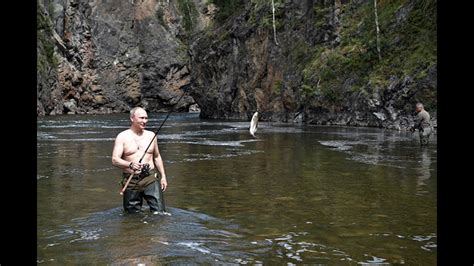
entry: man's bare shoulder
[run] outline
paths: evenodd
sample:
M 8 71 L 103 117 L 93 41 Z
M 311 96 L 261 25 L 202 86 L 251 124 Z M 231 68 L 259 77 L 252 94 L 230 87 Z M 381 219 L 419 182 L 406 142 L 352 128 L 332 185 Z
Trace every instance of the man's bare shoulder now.
M 144 134 L 145 133 L 147 137 L 153 137 L 154 136 L 154 132 L 149 130 L 144 130 Z
M 128 137 L 129 135 L 130 137 L 131 131 L 132 130 L 128 129 L 126 130 L 125 130 L 119 133 L 116 138 L 117 140 L 121 140 Z
M 143 136 L 147 139 L 153 138 L 155 136 L 155 132 L 154 134 L 153 131 L 148 130 L 144 130 L 143 132 Z

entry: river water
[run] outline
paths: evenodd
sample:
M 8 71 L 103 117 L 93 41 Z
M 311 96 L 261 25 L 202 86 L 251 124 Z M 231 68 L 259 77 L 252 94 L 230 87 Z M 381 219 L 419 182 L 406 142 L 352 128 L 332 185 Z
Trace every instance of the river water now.
M 108 115 L 75 115 L 37 118 L 37 263 L 42 264 L 107 264 L 111 265 L 209 264 L 325 264 L 336 265 L 359 264 L 380 264 L 435 265 L 437 254 L 437 148 L 436 135 L 431 137 L 428 147 L 419 147 L 417 134 L 382 129 L 322 126 L 299 126 L 266 122 L 260 122 L 255 139 L 248 133 L 248 121 L 221 121 L 200 119 L 197 114 L 172 114 L 157 136 L 170 186 L 164 194 L 166 206 L 172 216 L 150 215 L 144 202 L 144 214 L 123 215 L 122 198 L 119 194 L 120 169 L 111 166 L 111 155 L 115 135 L 129 127 L 128 114 Z M 156 131 L 166 115 L 150 113 L 148 128 Z

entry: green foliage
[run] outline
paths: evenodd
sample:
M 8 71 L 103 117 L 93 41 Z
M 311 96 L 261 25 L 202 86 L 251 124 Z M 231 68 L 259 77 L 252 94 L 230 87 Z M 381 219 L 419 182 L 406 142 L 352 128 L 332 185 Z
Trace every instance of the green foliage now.
M 47 5 L 48 14 L 51 16 L 55 15 L 54 14 L 54 2 L 52 1 L 46 1 L 48 2 Z
M 252 6 L 249 18 L 249 25 L 256 27 L 261 27 L 269 30 L 273 30 L 273 14 L 271 0 L 251 0 Z M 283 21 L 285 17 L 285 9 L 284 11 L 282 0 L 274 0 L 275 12 L 275 26 L 277 31 L 282 29 L 284 25 Z
M 225 31 L 221 33 L 218 37 L 219 41 L 223 42 L 229 39 L 230 37 L 230 33 L 229 31 Z
M 167 28 L 167 27 L 166 23 L 165 23 L 163 18 L 164 14 L 162 9 L 160 8 L 159 7 L 156 11 L 155 15 L 159 23 L 163 26 Z
M 299 63 L 296 65 L 300 68 L 301 68 L 305 65 L 311 60 L 311 56 L 315 53 L 315 48 L 314 48 L 310 46 L 303 40 L 296 40 L 291 48 L 287 48 L 289 51 L 289 56 L 291 61 Z
M 274 83 L 273 88 L 274 94 L 275 92 L 278 96 L 282 91 L 283 85 L 282 83 L 282 80 L 277 80 Z
M 54 54 L 55 46 L 50 36 L 52 35 L 52 23 L 50 19 L 46 15 L 43 6 L 38 5 L 37 12 L 37 45 L 38 49 L 37 62 L 37 67 L 39 72 L 45 72 L 49 68 L 55 68 L 59 65 L 58 60 Z
M 184 27 L 187 32 L 191 32 L 193 30 L 193 26 L 198 15 L 198 12 L 192 0 L 178 0 L 178 8 L 183 16 L 183 21 Z
M 416 3 L 412 13 L 414 14 L 408 18 L 406 23 L 402 26 L 401 31 L 404 32 L 409 32 L 412 34 L 410 35 L 405 34 L 402 46 L 409 48 L 410 53 L 404 51 L 399 48 L 394 50 L 404 55 L 405 61 L 403 67 L 406 74 L 412 73 L 420 69 L 424 69 L 436 63 L 437 59 L 437 44 L 436 1 L 421 1 Z
M 36 16 L 37 22 L 37 31 L 45 31 L 49 34 L 51 33 L 52 29 L 52 24 L 49 18 L 46 16 L 45 11 L 43 7 L 39 5 L 37 9 L 37 18 Z
M 327 19 L 328 17 L 332 15 L 332 13 L 330 7 L 321 7 L 317 5 L 313 8 L 313 10 L 315 15 L 315 19 L 314 24 L 315 28 L 320 29 L 327 29 L 329 25 Z
M 179 61 L 183 62 L 187 62 L 189 60 L 189 56 L 187 55 L 188 47 L 187 45 L 186 45 L 182 42 L 178 40 L 178 44 L 177 51 Z
M 374 8 L 373 1 L 357 4 L 350 2 L 343 6 L 343 15 L 341 21 L 341 42 L 336 46 L 329 44 L 322 44 L 318 49 L 314 50 L 310 61 L 304 66 L 302 90 L 303 94 L 308 97 L 319 96 L 334 103 L 342 99 L 346 80 L 351 79 L 350 93 L 369 93 L 367 85 L 383 88 L 388 87 L 391 78 L 395 77 L 402 78 L 407 75 L 419 79 L 427 76 L 427 69 L 437 63 L 437 31 L 436 14 L 437 4 L 435 0 L 408 1 L 404 0 L 382 0 L 377 2 L 377 8 L 380 28 L 381 54 L 383 60 L 379 60 L 376 48 L 376 34 Z M 314 8 L 315 16 L 315 26 L 319 29 L 325 29 L 327 23 L 325 17 L 329 16 L 330 8 L 318 5 Z M 436 101 L 435 97 L 431 101 Z
M 217 6 L 218 8 L 215 19 L 220 24 L 224 23 L 225 20 L 230 17 L 237 13 L 239 13 L 245 6 L 245 1 L 243 0 L 208 0 L 209 5 L 211 3 Z

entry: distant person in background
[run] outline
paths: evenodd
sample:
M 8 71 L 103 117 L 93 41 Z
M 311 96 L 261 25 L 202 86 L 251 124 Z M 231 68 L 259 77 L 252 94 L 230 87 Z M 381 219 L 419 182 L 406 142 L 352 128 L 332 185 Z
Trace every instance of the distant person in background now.
M 420 131 L 419 132 L 420 142 L 421 145 L 427 145 L 431 134 L 432 129 L 430 120 L 430 116 L 428 112 L 424 109 L 424 107 L 422 103 L 417 103 L 416 105 L 416 109 L 417 115 L 414 120 L 415 120 L 415 124 L 414 125 L 411 129 L 412 132 L 416 130 Z
M 141 212 L 143 200 L 144 198 L 153 214 L 166 214 L 162 192 L 166 190 L 167 186 L 167 181 L 162 158 L 159 151 L 158 144 L 153 132 L 145 129 L 148 119 L 147 113 L 143 108 L 135 107 L 130 112 L 130 117 L 131 125 L 129 129 L 123 131 L 117 135 L 113 149 L 112 156 L 112 164 L 122 170 L 122 187 L 126 183 L 127 179 L 133 174 L 132 178 L 123 194 L 123 206 L 125 211 L 129 213 Z M 151 141 L 152 142 L 147 151 L 146 149 Z M 157 169 L 161 177 L 159 180 L 158 176 Z M 139 161 L 143 155 L 143 161 Z M 144 155 L 145 149 L 147 153 Z

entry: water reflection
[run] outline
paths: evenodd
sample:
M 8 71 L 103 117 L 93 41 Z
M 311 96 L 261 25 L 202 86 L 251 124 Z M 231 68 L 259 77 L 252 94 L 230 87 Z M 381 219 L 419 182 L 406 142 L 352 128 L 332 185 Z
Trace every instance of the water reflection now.
M 238 260 L 250 262 L 254 261 L 253 256 L 260 253 L 268 252 L 269 243 L 254 241 L 250 243 L 244 238 L 238 226 L 217 218 L 197 213 L 169 207 L 172 216 L 166 216 L 142 214 L 124 215 L 119 207 L 102 212 L 93 213 L 88 216 L 74 219 L 70 222 L 61 226 L 59 230 L 51 230 L 52 235 L 48 239 L 48 244 L 42 245 L 39 251 L 42 258 L 56 255 L 55 262 L 68 264 L 72 262 L 106 264 L 114 263 L 120 265 L 132 262 L 143 263 L 175 263 L 194 262 L 234 263 Z M 69 256 L 61 256 L 59 252 L 66 252 Z
M 436 264 L 436 141 L 431 141 L 424 151 L 412 144 L 413 136 L 398 132 L 369 128 L 292 126 L 261 122 L 257 140 L 248 134 L 248 122 L 200 120 L 197 116 L 177 115 L 171 117 L 158 136 L 170 185 L 165 194 L 167 208 L 174 215 L 170 217 L 138 216 L 123 216 L 118 185 L 120 170 L 111 166 L 110 157 L 114 135 L 128 127 L 127 114 L 115 115 L 48 118 L 38 123 L 38 199 L 38 262 L 75 263 L 123 264 L 136 263 L 156 264 L 177 263 L 198 263 L 333 264 L 340 262 L 365 263 L 416 264 L 421 261 Z M 150 114 L 150 128 L 160 124 L 165 115 Z
M 429 193 L 427 192 L 429 191 L 425 190 L 426 182 L 431 176 L 431 156 L 429 151 L 427 147 L 424 146 L 420 148 L 421 156 L 420 167 L 416 168 L 417 172 L 417 190 L 418 194 Z

